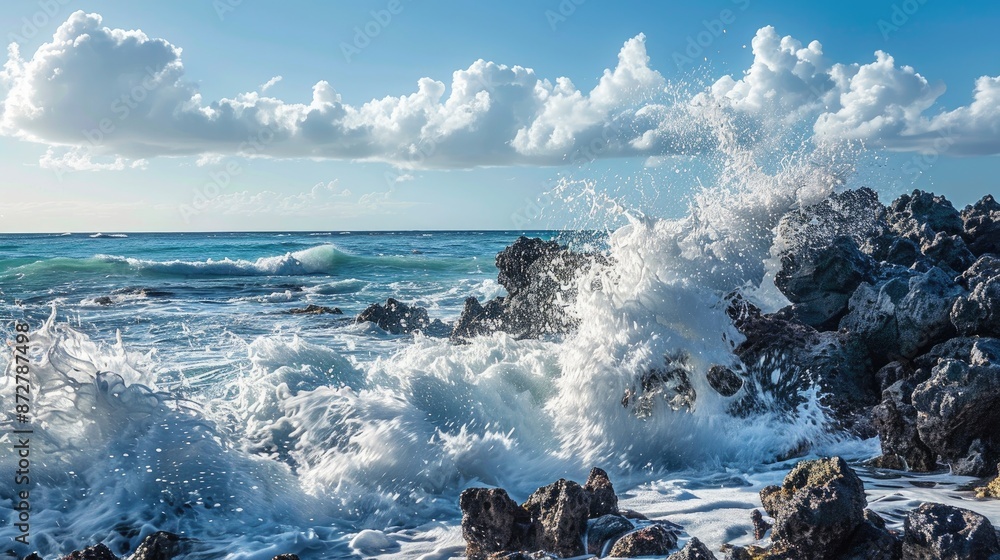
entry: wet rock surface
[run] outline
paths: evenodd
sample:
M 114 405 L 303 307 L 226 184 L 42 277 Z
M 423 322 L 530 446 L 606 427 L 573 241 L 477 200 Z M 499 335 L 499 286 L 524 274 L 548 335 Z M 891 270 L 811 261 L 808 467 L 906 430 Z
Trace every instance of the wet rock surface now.
M 677 536 L 665 526 L 658 524 L 654 524 L 627 534 L 617 540 L 611 549 L 610 556 L 614 557 L 631 558 L 642 556 L 666 555 L 677 544 Z
M 519 338 L 536 338 L 542 335 L 570 332 L 579 322 L 568 309 L 577 296 L 576 282 L 580 275 L 595 264 L 606 262 L 602 255 L 577 253 L 555 242 L 522 236 L 497 255 L 498 281 L 509 294 L 483 303 L 474 298 L 467 299 L 463 312 L 451 334 L 452 339 L 458 341 L 495 332 L 505 332 Z
M 942 504 L 926 503 L 907 515 L 902 550 L 904 559 L 922 559 L 961 560 L 977 558 L 988 559 L 993 555 L 1000 553 L 1000 543 L 995 529 L 985 517 L 971 511 Z
M 372 304 L 358 315 L 355 320 L 356 323 L 369 322 L 374 323 L 380 328 L 392 334 L 404 334 L 416 331 L 426 331 L 435 332 L 446 331 L 447 327 L 437 319 L 431 320 L 426 309 L 421 307 L 404 303 L 392 298 L 388 298 L 385 304 Z
M 130 560 L 170 560 L 183 554 L 183 542 L 180 536 L 166 531 L 160 531 L 147 536 L 138 547 L 135 552 L 130 558 Z
M 687 542 L 683 548 L 679 551 L 670 555 L 667 560 L 716 560 L 717 558 L 713 552 L 703 543 L 696 537 L 694 537 Z
M 103 544 L 99 544 L 77 551 L 75 551 L 64 557 L 62 560 L 120 560 L 111 551 L 108 547 Z

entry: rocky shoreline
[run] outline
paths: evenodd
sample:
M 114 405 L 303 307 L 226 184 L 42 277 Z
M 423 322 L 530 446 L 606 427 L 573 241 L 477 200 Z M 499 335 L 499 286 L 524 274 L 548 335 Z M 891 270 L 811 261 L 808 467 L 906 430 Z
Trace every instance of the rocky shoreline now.
M 801 461 L 786 475 L 781 486 L 767 486 L 759 492 L 765 514 L 756 509 L 750 513 L 758 543 L 747 547 L 725 545 L 719 552 L 725 560 L 857 560 L 1000 559 L 1000 535 L 985 517 L 968 510 L 938 503 L 925 503 L 907 514 L 902 533 L 887 529 L 885 521 L 867 507 L 864 485 L 852 468 L 840 457 Z M 618 558 L 653 557 L 671 560 L 718 560 L 718 556 L 694 535 L 685 535 L 683 528 L 667 520 L 650 520 L 635 512 L 619 510 L 611 482 L 604 471 L 595 467 L 584 486 L 564 479 L 539 489 L 519 506 L 500 488 L 471 488 L 461 493 L 462 531 L 467 544 L 466 557 L 470 560 L 524 560 L 583 556 Z
M 703 376 L 707 386 L 729 400 L 729 414 L 749 417 L 762 406 L 751 386 L 764 390 L 779 403 L 794 409 L 805 390 L 818 385 L 835 427 L 861 437 L 879 436 L 882 454 L 870 463 L 879 468 L 918 472 L 945 471 L 984 479 L 979 497 L 1000 498 L 1000 207 L 991 195 L 959 211 L 942 197 L 917 190 L 884 206 L 870 189 L 838 192 L 816 205 L 787 213 L 776 229 L 774 284 L 791 305 L 767 314 L 737 290 L 725 298 L 726 311 L 743 340 L 733 343 L 734 362 L 696 371 L 681 356 L 665 357 L 665 365 L 643 373 L 620 399 L 638 415 L 660 401 L 680 412 L 695 405 L 694 376 Z M 621 509 L 607 472 L 595 468 L 583 485 L 563 479 L 539 489 L 520 505 L 499 488 L 470 488 L 461 494 L 462 531 L 471 560 L 656 556 L 672 560 L 724 558 L 729 559 L 1000 559 L 1000 539 L 987 518 L 962 508 L 928 502 L 907 513 L 902 532 L 891 530 L 867 505 L 862 481 L 841 458 L 799 462 L 778 486 L 765 487 L 760 494 L 763 510 L 751 513 L 757 545 L 713 551 L 675 524 Z M 461 345 L 476 336 L 502 332 L 519 339 L 572 332 L 580 321 L 569 312 L 582 271 L 611 264 L 605 255 L 575 252 L 555 242 L 521 237 L 497 256 L 498 280 L 509 295 L 484 302 L 469 297 L 460 318 L 452 326 L 429 316 L 428 310 L 393 299 L 369 307 L 355 318 L 397 335 L 420 331 Z M 184 556 L 185 538 L 162 532 L 148 535 L 129 560 L 162 560 Z M 112 551 L 100 544 L 63 557 L 74 560 L 117 560 Z M 793 367 L 796 374 L 774 381 L 770 371 L 779 364 Z M 337 314 L 340 309 L 311 306 L 292 313 Z M 800 442 L 798 457 L 809 452 L 809 442 Z M 293 560 L 295 555 L 281 555 L 273 560 Z

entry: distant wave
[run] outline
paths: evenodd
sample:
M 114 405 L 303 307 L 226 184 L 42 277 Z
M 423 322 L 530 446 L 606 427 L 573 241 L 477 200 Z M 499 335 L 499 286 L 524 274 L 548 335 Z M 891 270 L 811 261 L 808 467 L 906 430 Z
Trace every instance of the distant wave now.
M 180 260 L 160 261 L 105 254 L 99 254 L 89 258 L 58 258 L 29 262 L 19 259 L 0 263 L 0 277 L 14 275 L 39 275 L 64 273 L 133 274 L 154 276 L 203 277 L 250 276 L 292 276 L 341 273 L 351 270 L 381 268 L 400 270 L 427 270 L 462 273 L 478 270 L 479 262 L 468 259 L 433 259 L 415 255 L 397 256 L 369 256 L 346 253 L 332 244 L 325 244 L 278 256 L 261 257 L 255 260 L 231 259 L 210 259 L 203 261 L 188 261 Z
M 106 234 L 98 232 L 93 234 L 88 237 L 93 238 L 126 238 L 129 237 L 125 234 Z

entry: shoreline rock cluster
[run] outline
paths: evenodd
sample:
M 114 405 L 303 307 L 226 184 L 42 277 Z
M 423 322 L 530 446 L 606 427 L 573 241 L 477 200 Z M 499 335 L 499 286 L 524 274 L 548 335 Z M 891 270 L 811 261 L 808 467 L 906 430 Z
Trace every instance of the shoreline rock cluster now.
M 692 409 L 695 399 L 691 375 L 705 375 L 707 384 L 725 397 L 733 397 L 730 413 L 747 416 L 763 406 L 749 386 L 771 394 L 767 401 L 794 409 L 802 395 L 816 384 L 839 427 L 864 437 L 880 436 L 883 454 L 873 463 L 879 467 L 924 472 L 946 467 L 957 474 L 984 477 L 997 475 L 1000 457 L 1000 353 L 1000 204 L 989 195 L 960 211 L 943 197 L 917 190 L 883 206 L 874 191 L 864 188 L 834 194 L 818 204 L 789 212 L 779 222 L 773 256 L 780 265 L 773 282 L 792 304 L 774 313 L 764 313 L 736 291 L 728 297 L 728 313 L 744 340 L 734 347 L 735 365 L 715 365 L 705 372 L 691 371 L 683 356 L 666 357 L 666 366 L 649 371 L 621 401 L 641 415 L 661 395 L 676 409 Z M 482 303 L 471 297 L 454 327 L 429 318 L 425 309 L 392 300 L 369 307 L 356 320 L 373 322 L 393 334 L 420 330 L 461 343 L 471 337 L 501 331 L 523 339 L 572 331 L 578 321 L 565 310 L 574 299 L 577 275 L 596 264 L 607 264 L 605 256 L 576 253 L 552 241 L 522 237 L 497 255 L 498 280 L 510 294 Z M 774 380 L 771 372 L 779 368 L 789 373 Z
M 133 553 L 127 556 L 119 557 L 112 550 L 102 543 L 74 551 L 67 555 L 60 558 L 60 560 L 165 560 L 183 559 L 190 551 L 189 540 L 168 531 L 159 531 L 146 536 Z M 272 560 L 300 560 L 296 554 L 280 554 L 273 557 Z M 21 560 L 45 560 L 38 553 L 34 552 L 26 556 Z
M 726 560 L 917 560 L 1000 559 L 1000 535 L 984 516 L 965 509 L 937 503 L 924 503 L 907 514 L 902 532 L 887 529 L 884 519 L 868 508 L 863 483 L 851 467 L 840 457 L 800 461 L 785 477 L 781 486 L 768 486 L 760 491 L 761 502 L 770 522 L 756 509 L 751 513 L 756 544 L 745 546 L 724 545 L 720 551 Z M 586 554 L 602 557 L 628 558 L 650 556 L 676 560 L 719 560 L 718 556 L 696 537 L 688 535 L 683 547 L 677 547 L 684 535 L 683 528 L 666 520 L 650 520 L 634 512 L 619 511 L 612 484 L 603 470 L 594 468 L 585 486 L 563 479 L 539 489 L 519 506 L 501 488 L 469 488 L 461 494 L 462 526 L 468 560 L 520 560 L 575 557 Z

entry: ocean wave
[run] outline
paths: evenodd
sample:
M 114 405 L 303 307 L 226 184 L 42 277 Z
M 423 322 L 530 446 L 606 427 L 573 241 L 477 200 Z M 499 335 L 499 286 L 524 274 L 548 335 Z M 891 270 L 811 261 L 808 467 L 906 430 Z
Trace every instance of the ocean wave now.
M 322 244 L 302 250 L 275 256 L 262 257 L 255 260 L 222 258 L 199 261 L 178 260 L 160 261 L 108 254 L 99 254 L 89 258 L 58 257 L 43 260 L 27 259 L 0 261 L 0 277 L 31 275 L 42 277 L 47 274 L 82 273 L 126 275 L 130 273 L 142 275 L 191 278 L 195 277 L 292 276 L 331 274 L 353 271 L 380 269 L 465 273 L 478 271 L 479 263 L 471 259 L 449 258 L 430 258 L 413 255 L 400 256 L 390 255 L 358 255 L 343 251 L 332 244 Z

